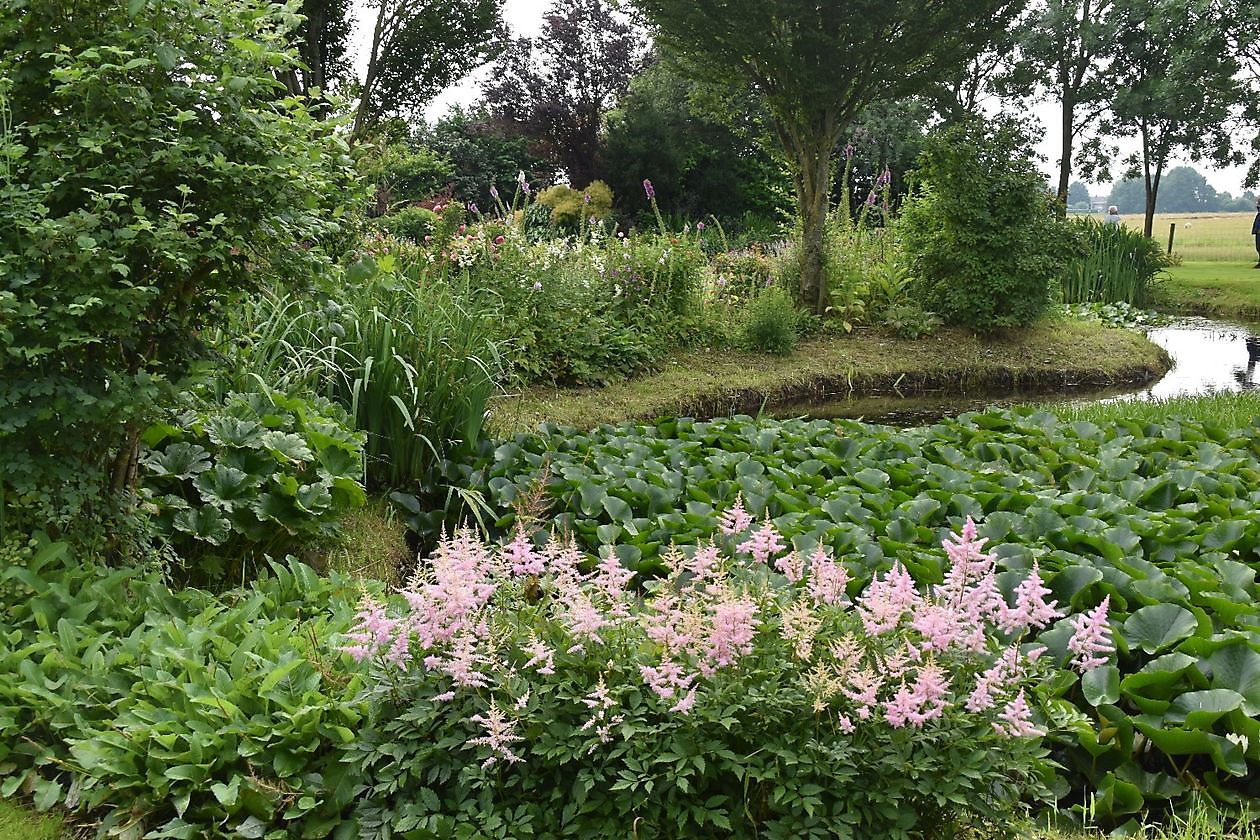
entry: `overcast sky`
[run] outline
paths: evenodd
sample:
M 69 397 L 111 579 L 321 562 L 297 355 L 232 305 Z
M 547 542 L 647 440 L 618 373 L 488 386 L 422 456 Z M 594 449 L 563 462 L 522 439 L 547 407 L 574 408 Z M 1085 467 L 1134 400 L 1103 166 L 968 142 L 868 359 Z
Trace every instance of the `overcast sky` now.
M 509 27 L 515 35 L 535 35 L 541 27 L 541 17 L 552 0 L 504 0 L 504 17 Z M 1058 109 L 1054 104 L 1039 104 L 1032 107 L 1032 114 L 1047 128 L 1046 137 L 1037 147 L 1036 151 L 1045 158 L 1041 168 L 1057 183 L 1057 161 L 1060 151 L 1053 126 L 1057 125 Z M 439 117 L 451 104 L 470 104 L 477 99 L 478 83 L 485 75 L 485 69 L 475 72 L 441 94 L 425 111 L 430 120 Z M 367 8 L 364 0 L 355 0 L 356 16 L 354 35 L 360 76 L 365 69 L 371 34 L 371 10 Z M 1237 195 L 1242 192 L 1242 181 L 1247 166 L 1216 170 L 1205 164 L 1192 164 L 1198 171 L 1202 172 L 1214 188 Z M 1091 185 L 1091 192 L 1108 193 L 1109 185 Z M 1126 154 L 1137 148 L 1135 144 L 1122 145 L 1122 152 Z

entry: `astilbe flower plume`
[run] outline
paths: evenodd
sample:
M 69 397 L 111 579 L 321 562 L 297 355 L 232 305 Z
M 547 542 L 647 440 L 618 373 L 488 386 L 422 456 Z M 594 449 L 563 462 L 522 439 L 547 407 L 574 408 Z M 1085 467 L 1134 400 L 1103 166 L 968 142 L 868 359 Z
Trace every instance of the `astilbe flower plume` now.
M 750 554 L 757 563 L 766 563 L 773 557 L 787 548 L 774 524 L 767 516 L 761 527 L 752 532 L 748 539 L 738 545 L 738 551 Z
M 836 605 L 845 598 L 847 586 L 850 580 L 848 572 L 844 565 L 835 561 L 822 545 L 818 545 L 810 556 L 809 576 L 807 586 L 810 596 L 819 604 Z
M 746 510 L 741 496 L 737 496 L 733 505 L 719 516 L 718 523 L 719 531 L 723 534 L 729 536 L 741 533 L 746 530 L 754 523 L 754 519 Z
M 1073 617 L 1072 624 L 1074 631 L 1068 642 L 1068 649 L 1073 655 L 1070 663 L 1083 673 L 1107 663 L 1114 650 L 1114 644 L 1111 639 L 1111 629 L 1108 622 L 1109 594 L 1100 604 L 1091 611 Z
M 543 555 L 536 551 L 531 541 L 523 528 L 518 527 L 512 540 L 502 549 L 502 556 L 505 563 L 514 575 L 541 575 L 545 569 L 545 560 Z
M 867 634 L 876 635 L 888 632 L 898 627 L 904 615 L 918 604 L 920 596 L 911 577 L 899 561 L 895 561 L 892 567 L 883 578 L 875 577 L 859 600 L 858 611 Z
M 1015 606 L 1011 608 L 1003 606 L 998 617 L 998 623 L 1004 632 L 1012 633 L 1022 627 L 1044 628 L 1061 615 L 1057 608 L 1057 601 L 1046 601 L 1044 597 L 1052 592 L 1045 586 L 1040 576 L 1038 564 L 1035 560 L 1031 572 L 1018 586 L 1015 593 Z
M 707 641 L 707 652 L 712 664 L 718 666 L 729 666 L 738 658 L 751 652 L 753 639 L 755 635 L 757 606 L 750 600 L 742 598 L 725 600 L 712 607 L 712 625 Z

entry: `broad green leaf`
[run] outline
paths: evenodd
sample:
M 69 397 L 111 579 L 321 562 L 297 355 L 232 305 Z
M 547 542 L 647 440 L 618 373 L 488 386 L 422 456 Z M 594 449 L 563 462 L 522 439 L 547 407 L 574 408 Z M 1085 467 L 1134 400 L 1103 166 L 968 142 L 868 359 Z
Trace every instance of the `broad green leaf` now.
M 1194 634 L 1198 626 L 1196 619 L 1189 610 L 1174 604 L 1156 604 L 1143 607 L 1130 615 L 1123 624 L 1123 634 L 1129 645 L 1139 647 L 1148 654 L 1153 654 Z

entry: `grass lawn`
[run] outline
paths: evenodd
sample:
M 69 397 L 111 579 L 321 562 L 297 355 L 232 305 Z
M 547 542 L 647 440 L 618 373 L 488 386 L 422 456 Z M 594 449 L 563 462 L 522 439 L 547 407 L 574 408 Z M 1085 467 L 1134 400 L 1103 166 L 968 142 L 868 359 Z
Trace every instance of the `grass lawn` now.
M 1245 261 L 1189 261 L 1168 270 L 1168 279 L 1156 289 L 1156 302 L 1161 308 L 1196 314 L 1211 314 L 1260 321 L 1260 269 L 1255 269 L 1254 251 L 1251 258 Z
M 604 423 L 661 416 L 717 416 L 758 411 L 795 400 L 826 399 L 872 393 L 913 393 L 925 390 L 986 392 L 1020 387 L 1029 390 L 1060 388 L 1065 384 L 1101 385 L 1150 380 L 1166 371 L 1169 363 L 1163 351 L 1137 333 L 1069 319 L 1046 319 L 1030 328 L 982 339 L 964 330 L 942 329 L 922 340 L 903 340 L 880 332 L 860 331 L 846 336 L 825 335 L 803 342 L 794 353 L 781 357 L 700 351 L 679 352 L 667 360 L 661 371 L 603 388 L 531 388 L 519 395 L 499 399 L 492 408 L 491 428 L 498 434 L 534 429 L 544 419 L 585 429 Z
M 66 840 L 75 836 L 64 824 L 60 816 L 39 814 L 12 801 L 0 799 L 0 840 Z

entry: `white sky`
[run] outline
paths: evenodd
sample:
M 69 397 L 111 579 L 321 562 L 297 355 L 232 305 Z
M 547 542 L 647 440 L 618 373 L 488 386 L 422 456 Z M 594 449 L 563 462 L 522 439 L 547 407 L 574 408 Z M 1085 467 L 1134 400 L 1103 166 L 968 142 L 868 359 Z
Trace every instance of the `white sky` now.
M 504 18 L 514 35 L 536 35 L 541 28 L 542 16 L 551 4 L 551 0 L 504 0 Z M 1030 112 L 1047 128 L 1045 138 L 1035 149 L 1045 160 L 1040 167 L 1057 183 L 1057 162 L 1060 151 L 1054 128 L 1058 118 L 1057 106 L 1052 103 L 1033 105 Z M 479 84 L 487 72 L 484 68 L 469 75 L 439 95 L 425 111 L 429 120 L 440 116 L 451 104 L 470 104 L 477 99 Z M 357 54 L 355 63 L 360 75 L 365 71 L 371 34 L 372 11 L 365 0 L 354 0 L 356 18 L 352 39 Z M 1178 160 L 1171 165 L 1186 163 L 1201 172 L 1215 189 L 1237 195 L 1241 193 L 1246 166 L 1215 170 L 1207 164 Z M 1090 184 L 1091 192 L 1106 194 L 1110 188 L 1108 184 Z M 1138 148 L 1134 143 L 1121 144 L 1122 156 Z M 1113 176 L 1119 178 L 1119 166 L 1113 168 Z

